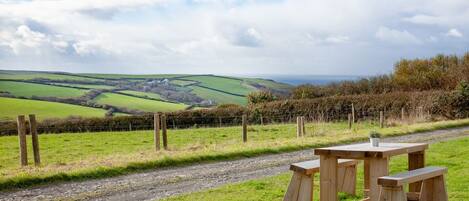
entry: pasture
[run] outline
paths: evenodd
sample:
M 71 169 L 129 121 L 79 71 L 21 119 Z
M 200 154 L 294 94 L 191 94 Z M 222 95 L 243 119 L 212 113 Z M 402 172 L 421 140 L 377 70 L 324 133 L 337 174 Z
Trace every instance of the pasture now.
M 425 131 L 465 125 L 469 125 L 469 119 L 405 125 L 379 129 L 378 125 L 368 122 L 361 122 L 350 131 L 345 122 L 335 123 L 310 123 L 306 125 L 306 137 L 297 139 L 295 134 L 296 124 L 258 125 L 248 126 L 248 143 L 242 143 L 240 126 L 212 128 L 174 129 L 168 131 L 169 150 L 155 153 L 153 139 L 153 131 L 102 132 L 65 134 L 44 134 L 39 136 L 41 151 L 42 165 L 38 167 L 30 166 L 19 169 L 18 154 L 18 136 L 8 136 L 0 137 L 0 159 L 2 163 L 0 169 L 0 188 L 14 187 L 59 180 L 69 180 L 104 177 L 132 172 L 139 170 L 205 161 L 223 160 L 269 153 L 277 153 L 342 143 L 348 143 L 367 139 L 368 132 L 372 130 L 378 130 L 386 136 L 402 135 L 420 131 Z M 30 151 L 29 158 L 33 157 Z
M 50 97 L 67 98 L 78 97 L 84 95 L 88 90 L 77 89 L 73 88 L 47 85 L 31 83 L 20 82 L 6 81 L 0 81 L 0 91 L 8 92 L 8 93 L 17 97 L 25 97 L 29 98 L 33 96 L 44 97 Z
M 281 201 L 287 188 L 292 173 L 289 172 L 275 176 L 234 184 L 226 185 L 215 189 L 164 199 L 164 201 L 209 201 L 213 200 L 236 201 Z M 426 162 L 428 166 L 441 166 L 448 167 L 448 173 L 445 178 L 447 184 L 449 200 L 469 200 L 469 188 L 467 185 L 469 182 L 469 162 L 466 155 L 469 151 L 469 137 L 432 144 L 427 152 L 427 160 Z M 341 193 L 340 200 L 357 201 L 362 199 L 363 195 L 363 166 L 359 165 L 357 180 L 357 189 L 358 197 L 353 197 Z M 391 157 L 390 170 L 391 174 L 406 171 L 407 163 L 407 156 Z M 314 185 L 314 200 L 319 200 L 319 175 L 316 174 Z
M 41 79 L 39 78 L 60 81 L 66 80 L 87 81 L 102 81 L 101 79 L 89 78 L 77 76 L 75 76 L 72 74 L 68 75 L 62 74 L 58 74 L 46 72 L 26 71 L 14 71 L 0 70 L 0 79 L 7 79 L 22 80 Z
M 189 86 L 192 90 L 191 92 L 202 98 L 212 100 L 220 104 L 227 104 L 229 103 L 243 105 L 247 105 L 247 98 L 233 95 L 221 92 L 208 89 L 197 86 Z
M 146 97 L 156 99 L 164 100 L 161 96 L 161 95 L 155 93 L 145 92 L 136 91 L 128 90 L 124 90 L 122 91 L 118 91 L 121 93 L 133 95 L 142 97 Z
M 0 97 L 0 120 L 11 120 L 16 119 L 18 114 L 36 114 L 39 120 L 50 118 L 66 118 L 66 117 L 79 115 L 83 117 L 104 117 L 106 110 L 74 105 L 61 103 L 42 101 Z
M 241 95 L 246 95 L 253 91 L 255 91 L 255 88 L 251 86 L 248 86 L 243 80 L 239 80 L 235 78 L 222 77 L 210 76 L 206 76 L 200 75 L 202 76 L 191 76 L 185 77 L 185 79 L 192 80 L 200 82 L 199 86 L 202 86 L 216 89 L 218 90 Z
M 177 103 L 172 103 L 160 101 L 151 100 L 124 95 L 112 93 L 103 93 L 92 100 L 100 104 L 113 105 L 111 106 L 121 107 L 143 111 L 152 112 L 168 112 L 172 111 L 183 110 L 189 106 Z

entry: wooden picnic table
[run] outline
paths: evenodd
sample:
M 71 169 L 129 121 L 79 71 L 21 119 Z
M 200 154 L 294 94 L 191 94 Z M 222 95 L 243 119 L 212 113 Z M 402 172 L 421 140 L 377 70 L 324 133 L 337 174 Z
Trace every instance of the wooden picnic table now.
M 380 176 L 389 176 L 389 158 L 393 156 L 404 154 L 408 154 L 408 170 L 412 170 L 424 167 L 425 165 L 425 151 L 428 147 L 428 144 L 424 143 L 380 143 L 378 147 L 373 147 L 368 143 L 361 143 L 363 144 L 358 144 L 320 148 L 314 150 L 314 155 L 320 155 L 320 201 L 338 201 L 337 188 L 337 179 L 338 181 L 337 167 L 338 159 L 353 159 L 364 160 L 364 181 L 365 197 L 369 196 L 364 200 L 378 201 L 379 197 L 379 187 L 377 180 Z M 409 185 L 409 192 L 419 192 L 421 183 L 417 182 Z

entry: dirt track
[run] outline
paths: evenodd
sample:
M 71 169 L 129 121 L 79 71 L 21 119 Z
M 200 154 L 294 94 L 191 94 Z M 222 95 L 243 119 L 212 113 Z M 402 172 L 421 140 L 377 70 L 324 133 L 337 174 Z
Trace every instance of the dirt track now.
M 14 191 L 0 192 L 0 200 L 103 200 L 151 200 L 164 198 L 170 196 L 202 190 L 219 186 L 225 184 L 274 175 L 287 171 L 290 163 L 307 160 L 316 158 L 313 154 L 312 150 L 303 150 L 294 152 L 256 157 L 230 161 L 200 164 L 189 166 L 154 170 L 143 173 L 134 174 L 105 179 L 92 180 L 80 182 L 71 182 L 40 186 Z M 390 138 L 385 139 L 385 141 L 402 142 L 427 142 L 431 143 L 465 136 L 469 136 L 469 127 L 448 129 Z

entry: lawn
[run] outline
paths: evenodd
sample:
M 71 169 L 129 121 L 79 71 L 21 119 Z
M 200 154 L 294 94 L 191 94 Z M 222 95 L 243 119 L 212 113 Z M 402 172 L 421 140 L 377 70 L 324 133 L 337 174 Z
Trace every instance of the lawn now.
M 247 103 L 247 98 L 245 97 L 236 96 L 216 91 L 196 86 L 189 86 L 192 90 L 191 92 L 204 99 L 209 100 L 215 101 L 218 104 L 226 104 L 230 103 L 242 105 L 246 105 Z
M 250 86 L 248 86 L 241 80 L 221 77 L 215 76 L 202 75 L 198 76 L 193 76 L 185 77 L 184 79 L 192 80 L 200 82 L 199 86 L 203 86 L 213 88 L 219 90 L 228 92 L 241 95 L 246 95 L 255 90 L 255 88 Z
M 184 104 L 172 103 L 161 101 L 150 100 L 146 99 L 129 96 L 119 94 L 111 93 L 102 93 L 93 100 L 100 104 L 105 104 L 120 107 L 142 111 L 149 112 L 167 112 L 172 111 L 183 110 L 187 108 L 188 106 Z
M 291 173 L 285 173 L 279 175 L 240 183 L 227 185 L 214 189 L 165 199 L 165 201 L 210 201 L 214 200 L 235 201 L 281 201 L 290 180 Z M 469 162 L 467 159 L 467 154 L 469 151 L 469 137 L 465 137 L 460 139 L 431 144 L 427 153 L 426 166 L 441 166 L 448 167 L 448 173 L 445 178 L 446 178 L 449 200 L 460 201 L 469 200 L 469 170 Z M 399 172 L 405 171 L 407 166 L 407 156 L 400 156 L 391 158 L 390 168 L 391 174 Z M 359 173 L 357 182 L 357 193 L 359 193 L 359 197 L 355 197 L 340 195 L 341 200 L 361 200 L 363 193 L 363 167 L 361 164 L 358 171 Z M 314 188 L 315 195 L 313 200 L 319 200 L 319 177 L 316 175 Z
M 4 81 L 0 81 L 0 91 L 8 92 L 13 95 L 17 97 L 30 97 L 34 96 L 45 97 L 50 97 L 67 98 L 78 97 L 84 95 L 89 90 L 84 90 L 66 87 L 55 86 L 40 84 L 28 83 L 22 82 Z
M 53 181 L 58 181 L 105 177 L 123 174 L 140 170 L 206 161 L 222 160 L 253 156 L 263 154 L 285 152 L 340 143 L 344 143 L 367 139 L 367 132 L 377 129 L 387 136 L 406 134 L 419 131 L 431 130 L 464 125 L 469 125 L 469 119 L 462 120 L 415 124 L 379 129 L 375 124 L 364 122 L 357 124 L 354 129 L 348 131 L 346 123 L 310 123 L 306 125 L 307 137 L 298 139 L 296 137 L 294 124 L 284 124 L 260 126 L 249 126 L 248 143 L 242 143 L 240 127 L 200 128 L 172 130 L 168 130 L 169 151 L 165 151 L 155 154 L 154 149 L 152 131 L 112 132 L 61 134 L 44 134 L 39 137 L 43 165 L 39 167 L 20 168 L 18 160 L 18 140 L 16 136 L 10 136 L 0 137 L 0 176 L 0 189 L 16 187 Z M 28 152 L 30 159 L 33 153 Z
M 122 91 L 118 91 L 121 93 L 133 95 L 143 97 L 148 97 L 150 98 L 163 100 L 165 99 L 161 97 L 161 95 L 155 93 L 145 92 L 136 91 L 128 90 L 124 90 Z
M 61 103 L 22 99 L 8 98 L 0 97 L 0 120 L 11 120 L 16 118 L 20 114 L 35 114 L 39 120 L 49 118 L 64 118 L 70 116 L 95 117 L 104 117 L 106 112 L 105 110 L 87 107 L 68 104 Z

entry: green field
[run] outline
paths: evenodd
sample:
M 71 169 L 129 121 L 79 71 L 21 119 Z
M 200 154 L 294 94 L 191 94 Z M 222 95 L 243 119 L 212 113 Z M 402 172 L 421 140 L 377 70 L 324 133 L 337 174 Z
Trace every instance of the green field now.
M 152 78 L 156 79 L 171 78 L 182 76 L 185 76 L 182 74 L 148 74 L 144 75 L 128 74 L 96 74 L 83 73 L 77 75 L 83 75 L 97 78 L 108 79 L 147 79 Z
M 193 81 L 181 80 L 171 80 L 170 82 L 173 84 L 184 87 L 185 86 L 190 85 L 198 82 Z
M 0 81 L 0 91 L 5 91 L 17 97 L 27 97 L 29 98 L 33 96 L 46 97 L 54 97 L 65 98 L 78 97 L 83 95 L 89 91 L 85 90 L 64 87 L 47 85 L 30 83 L 19 82 L 9 81 Z
M 210 201 L 214 200 L 235 201 L 281 201 L 286 190 L 291 177 L 291 173 L 286 173 L 276 176 L 268 177 L 235 184 L 226 185 L 215 189 L 164 199 L 166 201 Z M 469 162 L 466 157 L 469 150 L 469 136 L 461 139 L 438 143 L 431 145 L 427 153 L 426 165 L 431 166 L 441 166 L 448 167 L 448 174 L 445 176 L 449 200 L 460 201 L 469 200 L 469 188 L 467 185 L 469 182 Z M 391 157 L 390 170 L 391 174 L 406 171 L 407 163 L 407 156 Z M 357 189 L 358 197 L 354 197 L 341 194 L 340 200 L 352 200 L 357 201 L 362 199 L 363 195 L 363 169 L 361 164 L 358 170 Z M 317 174 L 314 183 L 314 200 L 319 200 L 319 178 Z
M 87 107 L 60 103 L 42 101 L 21 99 L 9 98 L 0 97 L 0 120 L 10 120 L 15 119 L 17 115 L 22 114 L 26 115 L 29 114 L 36 114 L 39 120 L 43 119 L 52 118 L 65 118 L 71 116 L 94 117 L 104 117 L 106 112 L 105 110 Z
M 204 99 L 211 100 L 215 101 L 218 104 L 226 104 L 230 103 L 242 105 L 247 105 L 247 98 L 245 97 L 236 96 L 216 91 L 196 86 L 190 86 L 189 88 L 193 89 L 192 90 L 191 92 Z
M 464 120 L 448 121 L 408 125 L 379 129 L 377 125 L 364 122 L 356 125 L 353 130 L 348 130 L 346 122 L 336 123 L 311 123 L 306 125 L 307 134 L 305 138 L 296 139 L 295 124 L 286 124 L 259 126 L 250 126 L 248 133 L 248 143 L 242 143 L 240 127 L 185 129 L 169 130 L 168 135 L 169 146 L 170 150 L 154 154 L 153 131 L 112 132 L 39 135 L 43 166 L 37 167 L 19 168 L 18 159 L 18 140 L 16 136 L 0 137 L 0 163 L 0 189 L 40 183 L 47 181 L 58 181 L 111 176 L 152 168 L 207 161 L 231 159 L 269 153 L 277 153 L 329 145 L 339 143 L 348 143 L 367 139 L 368 132 L 372 130 L 378 130 L 386 136 L 407 134 L 414 132 L 438 129 L 465 125 L 469 125 L 469 119 Z
M 241 95 L 246 95 L 253 91 L 255 91 L 255 87 L 249 86 L 241 80 L 234 79 L 214 76 L 204 76 L 200 75 L 202 76 L 193 76 L 185 77 L 184 79 L 192 80 L 200 82 L 199 86 L 203 86 L 213 88 L 219 90 L 228 92 Z
M 172 111 L 183 110 L 188 107 L 187 105 L 151 100 L 123 95 L 111 93 L 102 93 L 93 100 L 100 104 L 112 105 L 113 106 L 150 112 L 167 112 Z
M 28 80 L 41 78 L 46 79 L 61 81 L 66 80 L 70 80 L 89 81 L 103 81 L 100 79 L 88 78 L 70 75 L 56 74 L 44 72 L 24 71 L 12 71 L 0 70 L 0 79 L 7 79 L 24 80 Z
M 256 78 L 246 78 L 244 79 L 246 83 L 255 84 L 260 84 L 266 87 L 274 89 L 288 89 L 286 90 L 293 88 L 291 87 L 293 86 L 282 83 L 280 83 L 273 81 L 264 79 Z
M 154 93 L 144 92 L 128 90 L 124 90 L 122 91 L 118 91 L 121 93 L 133 95 L 143 97 L 148 97 L 150 98 L 163 100 L 165 99 L 161 97 L 161 95 Z
M 115 89 L 115 87 L 114 86 L 104 85 L 87 84 L 77 84 L 61 83 L 53 83 L 54 85 L 61 86 L 67 86 L 78 87 L 92 89 Z

